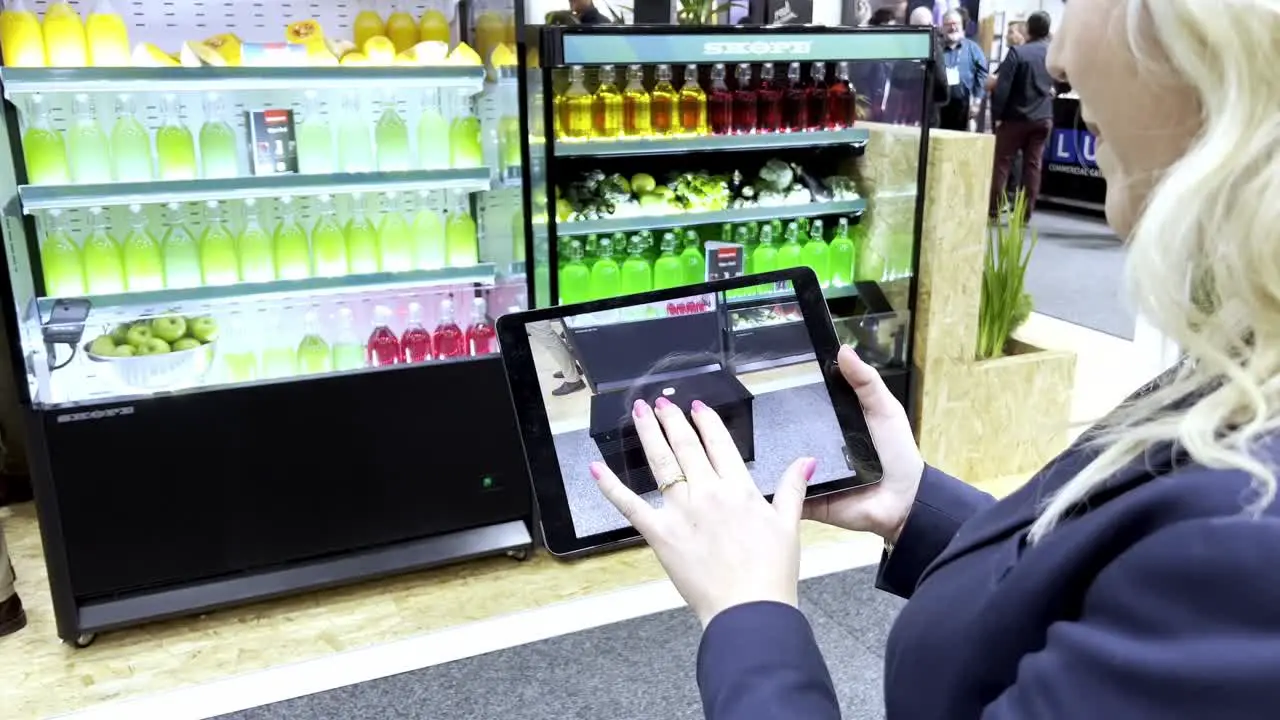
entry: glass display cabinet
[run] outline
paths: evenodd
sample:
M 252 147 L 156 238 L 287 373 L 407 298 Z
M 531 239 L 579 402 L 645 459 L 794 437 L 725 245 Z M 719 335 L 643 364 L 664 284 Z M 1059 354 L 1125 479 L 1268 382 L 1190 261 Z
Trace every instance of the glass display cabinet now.
M 133 3 L 113 24 L 132 38 L 46 35 L 45 57 L 6 52 L 2 71 L 8 162 L 0 171 L 10 301 L 3 308 L 28 423 L 35 489 L 60 637 L 84 645 L 98 632 L 145 621 L 488 554 L 522 555 L 530 545 L 528 476 L 492 328 L 494 316 L 527 304 L 515 17 L 512 0 L 394 3 L 392 15 L 355 2 L 279 3 L 269 18 L 251 1 L 166 3 Z M 13 22 L 67 12 L 67 3 L 28 2 L 36 14 Z
M 911 323 L 922 211 L 932 40 L 930 29 L 712 26 L 529 27 L 526 62 L 530 222 L 528 252 L 535 270 L 534 301 L 540 305 L 575 302 L 699 282 L 712 277 L 807 265 L 820 277 L 839 333 L 879 367 L 893 391 L 909 408 Z M 803 362 L 807 338 L 790 295 L 768 287 L 727 298 L 728 346 L 764 365 Z M 724 248 L 738 248 L 728 271 L 717 258 Z

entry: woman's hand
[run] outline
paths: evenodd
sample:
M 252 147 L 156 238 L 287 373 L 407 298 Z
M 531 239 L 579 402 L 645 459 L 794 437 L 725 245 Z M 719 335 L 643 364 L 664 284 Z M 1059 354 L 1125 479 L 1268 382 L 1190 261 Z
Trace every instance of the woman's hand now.
M 674 584 L 705 627 L 715 615 L 731 607 L 753 601 L 777 601 L 795 606 L 798 602 L 799 524 L 808 481 L 817 462 L 810 457 L 795 461 L 786 472 L 775 493 L 772 505 L 765 500 L 750 476 L 734 442 L 718 415 L 703 403 L 694 401 L 691 414 L 697 433 L 677 406 L 661 397 L 652 409 L 641 399 L 632 407 L 635 424 L 653 474 L 664 495 L 663 507 L 657 510 L 621 483 L 603 462 L 592 463 L 591 471 L 603 493 L 647 540 Z
M 840 349 L 838 360 L 842 375 L 856 392 L 883 469 L 882 479 L 878 484 L 841 493 L 809 499 L 805 504 L 804 518 L 850 530 L 873 532 L 891 543 L 895 542 L 913 504 L 923 472 L 924 464 L 913 436 L 909 420 L 903 407 L 887 388 L 877 370 L 861 360 L 852 349 L 846 346 Z

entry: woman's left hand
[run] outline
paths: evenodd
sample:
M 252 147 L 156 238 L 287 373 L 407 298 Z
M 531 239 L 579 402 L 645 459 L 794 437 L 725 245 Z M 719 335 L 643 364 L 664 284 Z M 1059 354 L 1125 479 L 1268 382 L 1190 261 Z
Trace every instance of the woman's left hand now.
M 703 403 L 694 401 L 691 413 L 696 433 L 683 412 L 666 398 L 659 398 L 652 409 L 641 399 L 632 407 L 635 424 L 654 477 L 663 492 L 664 506 L 658 510 L 627 488 L 603 462 L 593 462 L 590 469 L 602 492 L 647 540 L 674 584 L 705 627 L 715 615 L 731 607 L 753 601 L 775 601 L 797 606 L 799 565 L 799 525 L 808 483 L 817 461 L 804 457 L 793 462 L 779 483 L 772 505 L 766 501 L 753 481 L 734 442 L 718 415 Z

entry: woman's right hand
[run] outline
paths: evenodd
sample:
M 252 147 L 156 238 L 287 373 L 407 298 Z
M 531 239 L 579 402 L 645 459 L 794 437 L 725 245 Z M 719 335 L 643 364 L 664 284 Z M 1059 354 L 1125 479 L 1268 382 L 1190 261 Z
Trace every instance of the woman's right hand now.
M 850 347 L 846 346 L 839 351 L 838 362 L 841 373 L 856 393 L 883 469 L 883 475 L 879 483 L 866 487 L 806 500 L 804 518 L 850 530 L 873 532 L 891 543 L 895 542 L 913 504 L 924 469 L 924 463 L 914 439 L 909 419 L 903 407 L 885 385 L 878 371 L 860 359 Z

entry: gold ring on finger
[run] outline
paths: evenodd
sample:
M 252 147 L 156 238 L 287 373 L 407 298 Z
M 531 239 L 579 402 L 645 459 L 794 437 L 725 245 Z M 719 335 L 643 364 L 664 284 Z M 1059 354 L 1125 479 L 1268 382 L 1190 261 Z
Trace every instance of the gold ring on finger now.
M 668 489 L 676 485 L 687 481 L 687 477 L 683 474 L 679 474 L 668 480 L 665 480 L 659 483 L 658 488 L 659 492 L 664 492 Z

